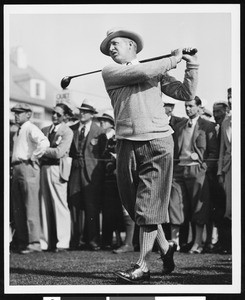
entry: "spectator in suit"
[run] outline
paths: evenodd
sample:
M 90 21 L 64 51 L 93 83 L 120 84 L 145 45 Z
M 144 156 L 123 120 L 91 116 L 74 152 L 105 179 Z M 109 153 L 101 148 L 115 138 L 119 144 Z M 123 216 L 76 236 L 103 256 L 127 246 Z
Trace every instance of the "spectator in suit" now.
M 71 173 L 69 183 L 69 203 L 72 214 L 72 225 L 73 229 L 72 240 L 72 247 L 79 247 L 82 238 L 83 245 L 91 250 L 96 251 L 100 249 L 100 215 L 103 187 L 104 173 L 104 165 L 102 159 L 102 154 L 105 148 L 105 132 L 93 119 L 94 114 L 98 114 L 91 100 L 85 99 L 80 107 L 78 107 L 80 111 L 80 121 L 70 127 L 73 131 L 74 134 L 69 155 L 73 158 Z M 83 232 L 79 222 L 83 222 L 81 218 L 81 210 L 84 210 L 84 226 Z
M 70 113 L 68 106 L 62 103 L 58 103 L 54 108 L 52 114 L 52 118 L 53 124 L 42 129 L 43 132 L 50 142 L 50 146 L 46 151 L 41 160 L 41 198 L 41 226 L 42 230 L 41 237 L 41 246 L 43 250 L 51 250 L 57 252 L 64 251 L 69 248 L 71 233 L 71 224 L 70 211 L 68 207 L 67 194 L 67 184 L 69 179 L 71 167 L 71 159 L 69 156 L 69 152 L 73 136 L 73 132 L 64 122 Z
M 224 218 L 223 223 L 225 234 L 225 242 L 221 251 L 224 253 L 231 253 L 231 223 L 232 213 L 231 209 L 232 205 L 231 200 L 232 202 L 231 193 L 231 180 L 232 182 L 231 175 L 231 153 L 232 131 L 232 122 L 231 117 L 232 119 L 231 108 L 231 87 L 228 91 L 228 95 L 229 113 L 225 118 L 222 123 L 221 128 L 221 136 L 219 157 L 218 166 L 218 173 L 217 171 L 219 183 L 224 187 L 226 197 Z
M 218 167 L 218 160 L 211 174 L 211 171 L 208 175 L 209 182 L 210 188 L 210 196 L 212 204 L 210 218 L 210 226 L 207 227 L 207 237 L 206 242 L 204 248 L 204 252 L 210 253 L 213 252 L 220 252 L 226 242 L 226 237 L 224 231 L 223 219 L 225 210 L 225 194 L 223 186 L 219 184 L 218 179 L 217 173 Z M 215 126 L 218 143 L 218 154 L 220 150 L 221 134 L 221 125 L 227 114 L 228 103 L 224 101 L 218 101 L 213 104 L 213 115 L 215 122 Z M 212 242 L 212 230 L 213 226 L 217 227 L 218 240 L 214 245 Z
M 111 250 L 114 248 L 113 239 L 113 232 L 116 236 L 116 247 L 121 247 L 121 237 L 120 233 L 124 231 L 122 209 L 121 203 L 118 190 L 116 174 L 116 156 L 115 151 L 116 143 L 114 125 L 114 116 L 112 110 L 108 110 L 103 113 L 104 114 L 96 119 L 100 122 L 100 126 L 105 130 L 106 145 L 102 157 L 104 159 L 105 169 L 104 193 L 103 197 L 102 210 L 102 248 L 106 250 Z
M 13 142 L 12 161 L 13 173 L 11 189 L 11 199 L 13 211 L 13 216 L 15 232 L 18 250 L 22 254 L 27 254 L 33 252 L 41 252 L 40 239 L 40 216 L 39 201 L 40 175 L 39 158 L 43 155 L 50 144 L 47 138 L 37 126 L 30 122 L 30 120 L 32 113 L 32 109 L 28 104 L 20 103 L 14 106 L 11 110 L 15 115 L 15 121 L 19 126 L 18 130 L 13 137 Z
M 195 231 L 193 234 L 193 241 L 192 248 L 188 251 L 191 253 L 202 253 L 202 241 L 204 224 L 208 223 L 210 209 L 209 188 L 206 173 L 212 171 L 218 156 L 218 151 L 216 134 L 214 124 L 204 119 L 200 118 L 198 109 L 201 104 L 200 98 L 195 97 L 195 100 L 185 102 L 185 107 L 188 120 L 184 120 L 175 126 L 175 131 L 173 135 L 174 139 L 174 153 L 175 161 L 172 186 L 169 209 L 170 217 L 172 238 L 179 245 L 179 235 L 181 226 L 185 226 L 188 228 L 191 221 L 195 226 Z M 188 239 L 188 230 L 183 242 L 182 243 L 187 243 Z

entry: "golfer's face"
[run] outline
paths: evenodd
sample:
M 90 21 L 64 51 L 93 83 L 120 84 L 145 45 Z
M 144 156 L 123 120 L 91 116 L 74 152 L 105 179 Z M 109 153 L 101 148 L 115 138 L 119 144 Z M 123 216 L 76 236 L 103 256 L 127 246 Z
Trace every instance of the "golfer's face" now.
M 127 39 L 118 37 L 113 39 L 112 39 L 109 44 L 109 52 L 112 59 L 116 62 L 121 64 L 127 62 L 127 58 L 129 57 L 129 43 Z

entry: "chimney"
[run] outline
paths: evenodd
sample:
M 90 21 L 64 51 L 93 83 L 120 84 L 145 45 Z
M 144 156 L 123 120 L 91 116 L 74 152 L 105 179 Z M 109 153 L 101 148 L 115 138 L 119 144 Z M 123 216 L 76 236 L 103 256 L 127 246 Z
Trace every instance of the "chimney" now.
M 11 60 L 16 64 L 18 68 L 23 69 L 27 68 L 27 61 L 26 56 L 22 47 L 18 46 L 19 47 L 14 48 L 11 53 Z

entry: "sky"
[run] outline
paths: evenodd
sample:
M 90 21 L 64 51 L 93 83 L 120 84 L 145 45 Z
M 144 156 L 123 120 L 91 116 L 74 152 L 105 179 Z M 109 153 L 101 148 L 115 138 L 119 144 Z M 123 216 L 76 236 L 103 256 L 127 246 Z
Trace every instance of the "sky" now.
M 49 5 L 34 5 L 30 6 L 20 5 L 9 6 L 5 7 L 5 25 L 7 29 L 6 40 L 7 38 L 6 49 L 18 46 L 23 47 L 29 65 L 33 67 L 45 77 L 57 88 L 61 90 L 60 82 L 63 77 L 102 69 L 106 65 L 112 62 L 111 58 L 102 54 L 99 48 L 102 41 L 106 36 L 107 30 L 116 27 L 120 27 L 135 31 L 143 37 L 144 43 L 144 48 L 138 55 L 139 60 L 171 53 L 171 50 L 189 46 L 197 48 L 200 67 L 197 94 L 208 109 L 212 109 L 212 104 L 216 101 L 222 101 L 227 99 L 227 89 L 232 86 L 232 37 L 233 23 L 236 19 L 237 5 L 156 5 Z M 67 89 L 71 91 L 81 92 L 83 97 L 93 100 L 98 110 L 110 108 L 110 101 L 105 89 L 100 72 L 95 74 L 74 78 Z M 185 68 L 185 61 L 181 61 L 177 68 L 170 71 L 171 75 L 182 81 Z M 175 115 L 185 115 L 184 103 L 178 101 L 175 107 Z

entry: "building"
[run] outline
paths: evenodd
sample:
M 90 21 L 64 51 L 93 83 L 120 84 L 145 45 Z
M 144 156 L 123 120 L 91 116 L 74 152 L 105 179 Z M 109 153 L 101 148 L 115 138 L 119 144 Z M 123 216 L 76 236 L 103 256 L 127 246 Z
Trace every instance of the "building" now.
M 43 77 L 40 73 L 30 66 L 28 66 L 25 54 L 21 47 L 16 47 L 11 50 L 10 57 L 10 63 L 9 68 L 10 80 L 9 84 L 10 92 L 9 90 L 10 100 L 10 109 L 15 105 L 20 102 L 24 102 L 29 104 L 33 108 L 32 121 L 34 123 L 39 127 L 43 127 L 47 123 L 51 123 L 52 109 L 54 107 L 56 100 L 56 94 L 58 93 L 58 89 L 57 89 Z M 10 123 L 14 123 L 14 116 L 10 111 Z

